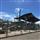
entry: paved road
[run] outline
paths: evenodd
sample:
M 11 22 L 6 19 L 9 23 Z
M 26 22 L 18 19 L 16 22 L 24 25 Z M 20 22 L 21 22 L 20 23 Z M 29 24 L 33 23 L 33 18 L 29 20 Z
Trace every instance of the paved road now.
M 1 40 L 40 40 L 40 32 L 36 32 L 38 33 L 32 33 L 20 36 L 12 37 L 6 38 L 4 39 L 0 39 Z

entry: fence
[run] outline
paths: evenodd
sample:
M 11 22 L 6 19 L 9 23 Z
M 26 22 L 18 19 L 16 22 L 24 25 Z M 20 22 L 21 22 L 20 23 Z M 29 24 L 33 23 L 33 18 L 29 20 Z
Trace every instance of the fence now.
M 35 32 L 40 31 L 40 27 L 39 29 L 40 26 L 38 25 L 33 24 L 33 25 L 28 23 L 28 24 L 24 22 L 15 22 L 10 25 L 7 25 L 2 27 L 2 30 L 0 30 L 0 34 L 1 32 L 0 37 L 5 37 L 17 35 L 22 34 L 33 32 Z

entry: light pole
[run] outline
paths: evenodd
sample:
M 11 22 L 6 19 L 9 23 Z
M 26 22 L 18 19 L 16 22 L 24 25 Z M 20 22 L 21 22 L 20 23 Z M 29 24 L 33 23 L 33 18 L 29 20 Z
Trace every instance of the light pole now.
M 17 18 L 18 22 L 18 27 L 20 30 L 20 24 L 21 18 L 20 20 L 21 12 L 21 8 L 16 8 L 16 12 L 18 15 L 18 20 Z
M 16 8 L 16 12 L 18 15 L 18 21 L 20 21 L 20 18 L 19 18 L 21 15 L 21 8 Z
M 6 26 L 6 37 L 8 37 L 8 31 L 9 21 L 7 20 L 6 24 L 5 22 Z

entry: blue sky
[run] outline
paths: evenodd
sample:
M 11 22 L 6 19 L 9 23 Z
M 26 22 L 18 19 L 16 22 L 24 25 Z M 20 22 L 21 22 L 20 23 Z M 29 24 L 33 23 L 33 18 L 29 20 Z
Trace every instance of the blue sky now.
M 40 0 L 0 0 L 0 16 L 1 14 L 0 18 L 9 19 L 10 20 L 14 20 L 14 17 L 19 15 L 16 13 L 16 8 L 21 8 L 22 12 L 21 15 L 25 14 L 26 13 L 32 12 L 33 14 L 34 15 L 39 18 L 40 18 Z

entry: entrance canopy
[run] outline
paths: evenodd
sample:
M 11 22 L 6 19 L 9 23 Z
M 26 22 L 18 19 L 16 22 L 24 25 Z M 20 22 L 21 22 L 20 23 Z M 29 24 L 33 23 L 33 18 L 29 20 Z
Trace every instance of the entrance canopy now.
M 29 14 L 25 14 L 19 17 L 15 18 L 16 19 L 22 19 L 26 21 L 33 22 L 33 23 L 39 21 L 39 19 L 35 17 L 32 13 L 27 13 Z

